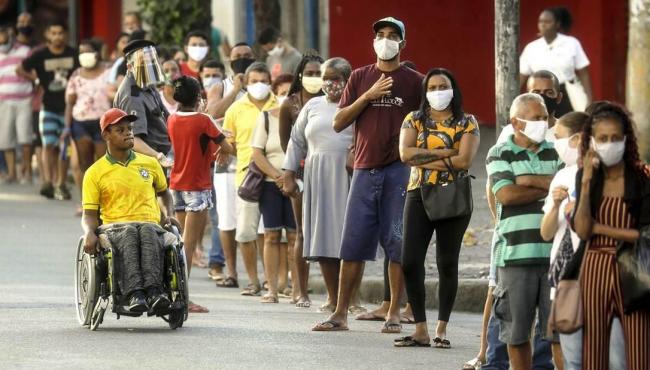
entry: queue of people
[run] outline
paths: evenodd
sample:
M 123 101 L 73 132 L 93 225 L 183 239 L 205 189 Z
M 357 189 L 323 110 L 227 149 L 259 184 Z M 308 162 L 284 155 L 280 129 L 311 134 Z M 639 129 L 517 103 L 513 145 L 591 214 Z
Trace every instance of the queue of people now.
M 107 174 L 112 165 L 146 164 L 142 177 L 152 176 L 156 193 L 165 194 L 164 210 L 148 202 L 146 220 L 160 216 L 182 230 L 189 272 L 204 261 L 202 242 L 207 224 L 211 225 L 207 275 L 221 288 L 240 288 L 236 251 L 241 251 L 247 278 L 241 294 L 271 305 L 286 297 L 299 308 L 310 308 L 309 265 L 318 261 L 327 290 L 327 301 L 318 310 L 329 315 L 310 329 L 324 332 L 349 330 L 349 314 L 360 320 L 382 321 L 381 333 L 402 334 L 404 323 L 415 324 L 413 332 L 393 340 L 394 347 L 454 348 L 448 333 L 457 292 L 460 249 L 473 212 L 470 167 L 475 161 L 481 137 L 477 117 L 464 110 L 462 89 L 452 71 L 435 67 L 423 75 L 399 59 L 407 41 L 404 22 L 389 16 L 372 24 L 375 61 L 356 70 L 341 56 L 323 60 L 314 50 L 301 54 L 273 29 L 261 31 L 258 41 L 269 57 L 261 63 L 248 43 L 229 44 L 226 64 L 214 58 L 212 38 L 200 31 L 188 32 L 182 49 L 164 50 L 146 39 L 138 13 L 128 13 L 111 65 L 102 55 L 103 45 L 96 39 L 82 40 L 77 50 L 66 45 L 66 26 L 56 22 L 46 27 L 47 45 L 30 50 L 26 17 L 19 18 L 18 38 L 10 28 L 0 26 L 0 72 L 13 76 L 0 82 L 0 104 L 12 114 L 2 115 L 0 143 L 9 167 L 5 181 L 31 182 L 34 88 L 43 92 L 37 121 L 41 146 L 42 196 L 70 200 L 66 182 L 69 165 L 84 194 L 78 213 L 97 219 L 103 185 L 96 182 L 98 161 Z M 495 226 L 479 356 L 463 365 L 463 369 L 602 369 L 611 368 L 645 369 L 650 361 L 650 317 L 647 282 L 641 298 L 631 299 L 627 287 L 636 277 L 621 274 L 619 256 L 647 238 L 643 231 L 650 221 L 650 169 L 639 159 L 634 122 L 623 105 L 592 99 L 587 58 L 577 39 L 566 35 L 572 22 L 564 10 L 554 7 L 541 12 L 538 25 L 542 37 L 527 46 L 521 56 L 521 84 L 527 90 L 512 101 L 508 123 L 485 159 L 488 176 L 486 194 Z M 384 303 L 370 313 L 360 304 L 359 293 L 366 261 L 374 261 L 380 246 L 385 257 Z M 434 335 L 430 335 L 425 308 L 425 258 L 435 232 L 439 311 Z M 135 310 L 166 303 L 159 290 L 125 281 Z M 569 311 L 564 281 L 578 279 L 582 312 Z M 570 330 L 556 320 L 558 311 L 578 313 L 582 321 Z M 129 141 L 116 157 L 107 152 L 105 139 Z M 23 169 L 18 175 L 13 147 L 22 146 Z M 191 302 L 190 313 L 208 312 L 208 308 Z M 408 304 L 403 308 L 402 291 L 406 291 Z M 169 185 L 162 183 L 162 169 Z

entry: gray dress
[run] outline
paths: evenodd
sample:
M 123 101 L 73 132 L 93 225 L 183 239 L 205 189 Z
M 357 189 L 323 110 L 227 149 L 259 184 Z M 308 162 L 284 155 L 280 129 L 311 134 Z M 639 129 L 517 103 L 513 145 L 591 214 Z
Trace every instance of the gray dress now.
M 332 127 L 333 118 L 338 104 L 328 102 L 325 96 L 319 96 L 308 101 L 302 109 L 292 130 L 283 168 L 296 170 L 301 160 L 305 158 L 304 179 L 303 213 L 304 257 L 311 260 L 323 257 L 339 259 L 342 233 L 350 181 L 346 168 L 347 151 L 352 142 L 353 134 L 353 125 L 337 134 Z

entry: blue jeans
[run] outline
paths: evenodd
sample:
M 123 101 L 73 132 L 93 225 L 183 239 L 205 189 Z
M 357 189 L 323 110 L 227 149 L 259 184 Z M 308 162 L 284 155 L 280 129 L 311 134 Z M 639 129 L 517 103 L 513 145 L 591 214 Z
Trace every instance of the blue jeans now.
M 507 345 L 499 340 L 499 336 L 500 324 L 498 318 L 497 320 L 492 313 L 489 320 L 487 335 L 488 346 L 486 356 L 486 364 L 482 366 L 482 370 L 509 370 L 509 358 L 507 350 Z M 535 331 L 533 353 L 533 370 L 553 370 L 551 346 L 551 342 L 542 338 L 542 332 L 538 322 Z
M 209 253 L 209 266 L 218 265 L 223 266 L 225 262 L 225 258 L 223 252 L 223 250 L 220 239 L 220 235 L 218 227 L 218 217 L 216 207 L 216 198 L 215 193 L 216 192 L 212 191 L 212 201 L 215 206 L 208 209 L 208 213 L 210 221 L 211 227 L 211 247 Z
M 571 334 L 560 334 L 560 339 L 564 360 L 564 366 L 565 370 L 582 370 L 583 331 L 581 330 Z M 614 370 L 623 370 L 627 368 L 625 346 L 625 340 L 621 323 L 619 319 L 615 317 L 612 322 L 610 338 L 609 359 L 609 369 Z

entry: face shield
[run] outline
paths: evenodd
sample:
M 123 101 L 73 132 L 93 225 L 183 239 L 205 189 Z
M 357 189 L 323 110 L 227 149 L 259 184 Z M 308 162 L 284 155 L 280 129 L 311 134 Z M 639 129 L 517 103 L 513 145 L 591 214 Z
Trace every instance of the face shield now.
M 145 88 L 149 86 L 155 86 L 161 83 L 165 82 L 165 77 L 159 64 L 156 50 L 153 46 L 148 46 L 134 51 L 127 56 L 127 61 L 131 68 L 136 83 L 140 88 Z

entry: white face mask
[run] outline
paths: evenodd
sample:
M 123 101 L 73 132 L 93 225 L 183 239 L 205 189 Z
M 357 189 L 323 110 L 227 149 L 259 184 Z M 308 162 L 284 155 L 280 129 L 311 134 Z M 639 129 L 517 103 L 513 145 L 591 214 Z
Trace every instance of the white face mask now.
M 609 167 L 614 165 L 620 162 L 623 158 L 625 150 L 625 138 L 621 141 L 615 142 L 601 143 L 597 143 L 593 136 L 591 138 L 591 143 L 593 148 L 597 153 L 600 159 L 605 166 Z
M 0 44 L 0 53 L 8 53 L 11 48 L 11 42 L 6 42 L 8 43 Z
M 546 120 L 534 121 L 525 120 L 520 118 L 516 118 L 519 120 L 526 123 L 526 126 L 522 133 L 531 140 L 536 143 L 540 143 L 544 141 L 546 136 L 546 132 L 548 127 L 548 124 Z
M 278 105 L 279 106 L 281 106 L 285 100 L 286 100 L 287 96 L 279 96 L 277 97 Z
M 399 52 L 399 42 L 385 38 L 381 39 L 374 39 L 373 44 L 374 50 L 379 59 L 384 60 L 390 60 L 394 58 Z
M 83 52 L 85 53 L 80 53 L 78 57 L 80 65 L 85 68 L 94 68 L 97 63 L 96 53 L 92 52 Z
M 218 77 L 209 77 L 202 79 L 203 86 L 206 91 L 210 89 L 213 86 L 218 83 L 221 83 L 222 79 Z
M 208 53 L 209 49 L 207 46 L 189 46 L 188 49 L 188 56 L 193 60 L 198 61 L 202 61 Z
M 554 146 L 561 160 L 568 166 L 572 166 L 577 164 L 578 156 L 578 149 L 570 147 L 570 141 L 576 134 L 566 138 L 558 139 L 554 142 Z
M 449 105 L 453 97 L 453 89 L 448 89 L 446 90 L 430 91 L 426 93 L 426 97 L 432 109 L 439 111 L 445 110 Z
M 312 77 L 304 76 L 306 77 L 302 77 L 302 85 L 305 89 L 305 90 L 311 94 L 315 94 L 319 92 L 321 90 L 323 83 L 323 81 L 321 77 Z
M 256 100 L 263 100 L 267 98 L 270 92 L 270 85 L 266 84 L 262 82 L 258 82 L 256 83 L 247 85 L 247 89 L 248 93 Z
M 282 55 L 284 51 L 284 47 L 280 47 L 279 44 L 276 43 L 276 44 L 273 49 L 271 49 L 268 53 L 269 56 L 273 56 L 275 57 L 280 56 Z

